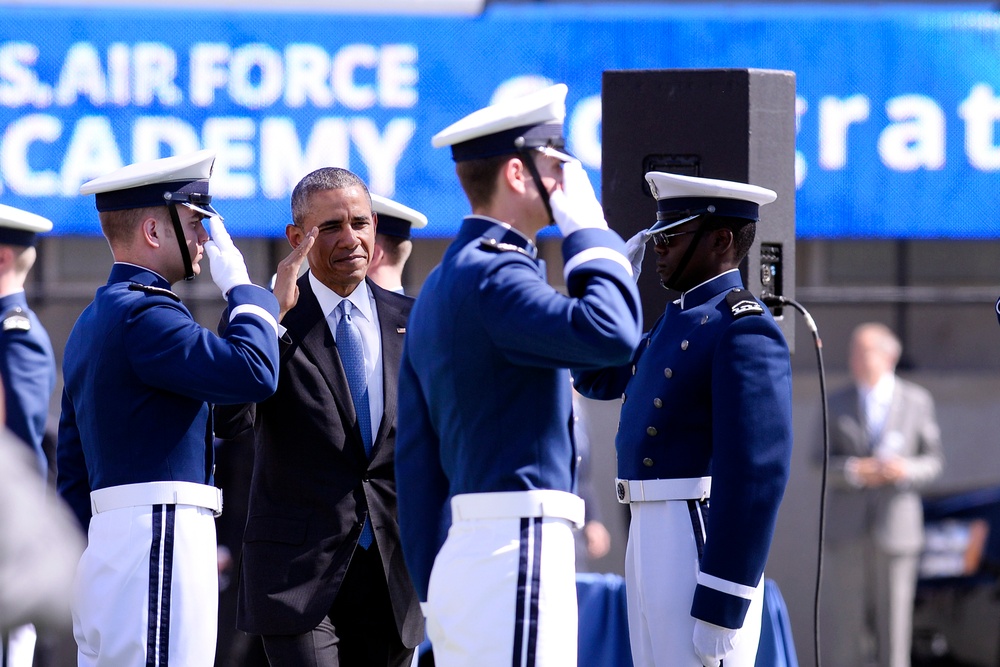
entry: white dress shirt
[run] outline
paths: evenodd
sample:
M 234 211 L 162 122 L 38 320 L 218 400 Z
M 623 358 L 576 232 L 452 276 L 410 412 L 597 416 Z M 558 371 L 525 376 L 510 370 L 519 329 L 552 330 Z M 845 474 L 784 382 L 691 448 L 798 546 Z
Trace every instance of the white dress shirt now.
M 367 380 L 373 444 L 377 437 L 384 410 L 383 379 L 383 367 L 377 311 L 372 291 L 366 282 L 362 282 L 347 298 L 351 303 L 352 318 L 361 334 Z M 310 271 L 309 281 L 335 341 L 340 317 L 339 304 L 345 299 L 321 283 Z

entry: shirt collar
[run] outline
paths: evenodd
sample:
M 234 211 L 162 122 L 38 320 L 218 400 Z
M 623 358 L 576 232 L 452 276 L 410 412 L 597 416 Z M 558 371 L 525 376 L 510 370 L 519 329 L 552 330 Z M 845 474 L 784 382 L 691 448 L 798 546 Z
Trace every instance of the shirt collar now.
M 873 387 L 863 386 L 859 386 L 859 392 L 864 400 L 872 399 L 880 404 L 890 404 L 895 386 L 895 374 L 890 372 L 884 374 L 876 383 Z
M 333 314 L 345 298 L 351 302 L 353 310 L 358 310 L 369 322 L 373 322 L 371 299 L 371 290 L 366 281 L 362 282 L 357 288 L 346 297 L 342 297 L 318 280 L 310 270 L 309 275 L 310 284 L 324 315 L 327 319 Z
M 689 289 L 682 294 L 679 301 L 682 310 L 700 305 L 706 301 L 712 296 L 733 287 L 742 287 L 742 280 L 738 269 L 735 268 L 724 272 Z M 719 284 L 709 288 L 708 286 L 718 280 Z
M 118 261 L 113 263 L 111 272 L 108 283 L 123 282 L 131 281 L 151 286 L 162 287 L 166 289 L 171 289 L 171 284 L 162 276 L 151 269 L 127 262 Z
M 537 248 L 534 242 L 524 234 L 507 223 L 488 216 L 480 215 L 472 215 L 465 218 L 465 223 L 479 235 L 495 239 L 498 243 L 507 243 L 521 248 L 534 260 L 537 256 Z

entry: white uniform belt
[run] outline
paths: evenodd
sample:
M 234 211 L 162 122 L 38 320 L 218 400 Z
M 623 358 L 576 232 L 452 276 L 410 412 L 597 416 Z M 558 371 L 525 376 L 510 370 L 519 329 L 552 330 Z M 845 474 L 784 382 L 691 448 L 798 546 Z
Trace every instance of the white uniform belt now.
M 616 479 L 616 492 L 619 503 L 626 504 L 633 502 L 680 500 L 704 500 L 710 497 L 711 489 L 711 477 L 695 478 L 636 480 L 628 480 Z
M 180 481 L 165 481 L 122 485 L 103 488 L 91 492 L 91 506 L 94 514 L 129 507 L 163 504 L 188 505 L 211 509 L 216 517 L 222 514 L 222 490 L 214 486 Z
M 552 490 L 533 490 L 527 491 L 462 494 L 453 497 L 451 503 L 453 520 L 520 518 L 535 517 L 544 517 L 565 519 L 573 523 L 578 528 L 584 525 L 584 500 L 572 493 Z

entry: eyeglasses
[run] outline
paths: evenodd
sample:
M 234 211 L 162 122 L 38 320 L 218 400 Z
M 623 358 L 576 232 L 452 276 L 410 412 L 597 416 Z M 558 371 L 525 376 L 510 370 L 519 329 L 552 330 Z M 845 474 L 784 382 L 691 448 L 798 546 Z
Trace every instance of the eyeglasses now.
M 672 244 L 671 239 L 678 236 L 695 233 L 699 230 L 695 229 L 696 230 L 690 230 L 672 233 L 655 233 L 650 236 L 655 246 L 669 247 Z

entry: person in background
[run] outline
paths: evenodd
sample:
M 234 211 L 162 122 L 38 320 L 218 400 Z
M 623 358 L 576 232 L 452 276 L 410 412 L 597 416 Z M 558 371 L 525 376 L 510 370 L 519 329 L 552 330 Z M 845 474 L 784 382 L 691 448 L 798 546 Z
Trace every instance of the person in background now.
M 577 457 L 572 434 L 570 368 L 623 363 L 631 357 L 642 329 L 639 301 L 621 238 L 609 229 L 584 169 L 563 149 L 566 86 L 560 84 L 477 111 L 435 135 L 435 147 L 450 146 L 458 177 L 472 207 L 457 236 L 423 286 L 413 310 L 401 364 L 396 475 L 403 553 L 421 599 L 436 666 L 576 665 L 578 625 L 573 527 L 584 523 L 584 502 L 575 494 Z M 561 232 L 567 295 L 549 286 L 536 255 L 535 235 L 554 221 Z
M 422 213 L 386 198 L 372 194 L 372 208 L 378 219 L 375 243 L 367 275 L 381 287 L 394 292 L 403 293 L 402 279 L 404 267 L 413 249 L 410 230 L 424 228 L 427 224 L 427 218 Z
M 632 509 L 625 566 L 630 640 L 635 667 L 751 667 L 755 664 L 761 625 L 765 567 L 781 501 L 788 478 L 792 453 L 791 372 L 788 345 L 769 311 L 744 287 L 738 267 L 753 243 L 760 206 L 775 200 L 774 191 L 742 183 L 649 171 L 645 176 L 657 205 L 656 223 L 648 229 L 662 286 L 680 292 L 645 337 L 630 364 L 575 374 L 576 387 L 585 397 L 623 400 L 616 444 L 618 460 L 617 496 Z
M 912 617 L 920 554 L 923 544 L 923 514 L 920 490 L 942 474 L 944 460 L 940 431 L 935 415 L 934 401 L 927 390 L 896 375 L 895 370 L 903 348 L 891 330 L 881 323 L 869 322 L 855 327 L 850 340 L 849 367 L 854 382 L 829 396 L 830 452 L 821 618 L 822 662 L 830 667 L 909 667 L 912 638 Z
M 0 635 L 6 635 L 17 628 L 38 627 L 43 633 L 62 634 L 71 623 L 71 598 L 66 591 L 72 588 L 77 563 L 84 547 L 84 538 L 71 512 L 62 500 L 50 492 L 45 481 L 38 476 L 36 459 L 10 429 L 0 429 Z M 32 665 L 33 654 L 3 653 L 0 663 L 6 666 Z M 4 414 L 3 400 L 0 400 L 0 422 Z M 5 392 L 0 384 L 0 396 Z
M 254 405 L 218 407 L 217 435 L 227 440 L 253 434 L 255 454 L 239 579 L 237 628 L 261 637 L 270 664 L 304 667 L 406 667 L 425 632 L 418 601 L 399 549 L 394 470 L 397 404 L 396 377 L 412 299 L 381 288 L 367 276 L 379 222 L 364 182 L 349 170 L 329 167 L 307 174 L 296 186 L 291 196 L 292 220 L 285 232 L 293 251 L 278 267 L 274 288 L 281 310 L 281 369 L 275 396 Z M 297 277 L 307 257 L 310 270 Z
M 48 460 L 43 446 L 50 401 L 56 383 L 56 362 L 49 335 L 34 312 L 28 306 L 25 283 L 37 257 L 36 244 L 37 234 L 50 231 L 53 225 L 49 219 L 9 206 L 0 205 L 0 377 L 4 385 L 6 425 L 21 442 L 31 448 L 35 467 L 43 480 L 48 477 Z M 7 629 L 0 637 L 0 663 L 8 667 L 31 667 L 37 636 L 32 625 L 17 627 Z
M 207 193 L 215 152 L 200 152 L 132 164 L 82 185 L 81 194 L 95 194 L 102 228 L 115 260 L 108 280 L 76 322 L 66 344 L 63 366 L 64 386 L 57 447 L 58 489 L 88 533 L 88 545 L 80 560 L 74 591 L 74 628 L 80 667 L 135 667 L 148 664 L 210 667 L 215 656 L 219 578 L 215 518 L 222 510 L 221 492 L 213 485 L 214 463 L 212 404 L 262 400 L 275 391 L 278 371 L 277 300 L 268 290 L 251 284 L 243 257 L 232 242 Z M 228 302 L 228 323 L 221 338 L 198 324 L 170 285 L 199 275 L 203 252 L 210 258 L 212 278 Z M 210 218 L 211 240 L 203 219 Z

